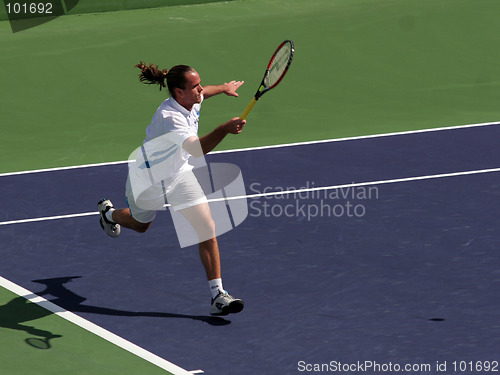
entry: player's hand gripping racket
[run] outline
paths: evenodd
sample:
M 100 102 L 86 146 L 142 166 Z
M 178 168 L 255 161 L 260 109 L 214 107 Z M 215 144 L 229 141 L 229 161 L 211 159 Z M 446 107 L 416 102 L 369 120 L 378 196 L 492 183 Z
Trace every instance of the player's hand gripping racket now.
M 264 93 L 272 89 L 278 85 L 285 75 L 291 63 L 294 52 L 294 43 L 290 40 L 286 40 L 280 44 L 272 56 L 269 63 L 259 88 L 254 97 L 240 116 L 240 119 L 245 119 L 253 108 L 256 103 Z

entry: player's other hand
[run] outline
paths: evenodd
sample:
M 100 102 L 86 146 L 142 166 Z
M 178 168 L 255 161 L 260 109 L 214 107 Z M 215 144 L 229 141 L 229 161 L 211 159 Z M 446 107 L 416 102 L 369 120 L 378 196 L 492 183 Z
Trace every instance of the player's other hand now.
M 229 133 L 233 134 L 237 134 L 241 133 L 246 123 L 246 120 L 243 120 L 238 117 L 235 117 L 230 120 L 224 124 L 225 130 Z
M 225 88 L 224 91 L 226 95 L 231 96 L 238 97 L 239 95 L 236 91 L 242 84 L 243 86 L 244 81 L 232 81 L 228 83 L 226 83 L 224 84 Z

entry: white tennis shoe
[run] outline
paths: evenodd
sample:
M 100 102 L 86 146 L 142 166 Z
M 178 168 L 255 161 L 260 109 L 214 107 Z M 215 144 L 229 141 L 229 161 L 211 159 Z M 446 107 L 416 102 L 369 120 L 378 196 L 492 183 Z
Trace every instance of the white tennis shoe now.
M 100 224 L 105 233 L 112 237 L 118 237 L 121 231 L 121 226 L 108 220 L 106 217 L 106 213 L 109 209 L 114 208 L 110 200 L 108 199 L 101 199 L 98 203 L 98 210 L 100 214 Z
M 212 300 L 211 305 L 210 314 L 214 316 L 224 316 L 230 314 L 238 313 L 242 311 L 244 306 L 244 302 L 240 299 L 236 299 L 230 295 L 225 291 L 220 293 Z

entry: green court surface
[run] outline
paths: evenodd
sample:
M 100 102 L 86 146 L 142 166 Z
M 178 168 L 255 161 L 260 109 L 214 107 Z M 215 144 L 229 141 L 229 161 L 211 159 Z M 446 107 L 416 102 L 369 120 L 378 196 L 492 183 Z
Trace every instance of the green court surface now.
M 232 80 L 246 80 L 238 98 L 217 97 L 204 102 L 200 122 L 200 135 L 242 112 L 257 88 L 270 55 L 281 41 L 292 38 L 297 50 L 290 71 L 278 88 L 262 97 L 248 118 L 247 126 L 241 135 L 228 137 L 217 149 L 227 149 L 495 121 L 500 119 L 500 22 L 500 1 L 493 0 L 236 0 L 195 5 L 69 15 L 25 31 L 13 33 L 7 21 L 0 22 L 0 103 L 0 173 L 123 160 L 142 142 L 145 128 L 167 92 L 140 84 L 135 64 L 142 60 L 167 68 L 179 64 L 192 65 L 200 74 L 205 85 Z M 157 374 L 165 371 L 32 304 L 25 302 L 12 293 L 0 289 L 0 330 L 3 350 L 0 355 L 0 374 Z M 43 351 L 26 344 L 30 335 L 21 325 L 63 336 L 51 340 L 52 348 Z M 27 315 L 26 319 L 12 319 L 11 310 Z
M 168 374 L 168 372 L 142 359 L 131 354 L 125 350 L 51 313 L 47 310 L 9 291 L 0 288 L 0 341 L 2 349 L 0 353 L 0 374 L 12 375 L 21 374 L 25 375 L 38 374 L 42 375 L 55 374 L 89 375 L 94 374 L 114 374 L 118 375 L 129 374 Z
M 250 115 L 245 134 L 230 137 L 218 148 L 234 148 L 482 122 L 499 120 L 500 49 L 500 26 L 497 20 L 500 4 L 497 0 L 310 0 L 241 0 L 195 5 L 65 16 L 37 27 L 13 34 L 7 21 L 0 22 L 1 131 L 0 172 L 122 160 L 142 141 L 145 127 L 166 93 L 139 83 L 134 65 L 141 59 L 167 68 L 180 63 L 193 65 L 199 72 L 205 85 L 236 79 L 246 80 L 238 99 L 217 97 L 203 105 L 200 134 L 242 112 L 258 86 L 266 63 L 277 44 L 287 38 L 295 40 L 296 54 L 290 72 L 280 87 L 266 95 Z

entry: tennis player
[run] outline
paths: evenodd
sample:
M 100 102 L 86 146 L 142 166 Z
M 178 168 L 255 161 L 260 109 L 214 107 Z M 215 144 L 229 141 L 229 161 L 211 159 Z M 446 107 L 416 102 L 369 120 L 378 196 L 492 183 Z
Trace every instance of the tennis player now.
M 207 276 L 212 297 L 210 314 L 218 316 L 241 312 L 244 305 L 243 300 L 234 298 L 225 291 L 222 284 L 219 248 L 215 232 L 215 225 L 205 196 L 192 170 L 193 166 L 188 163 L 189 156 L 199 153 L 206 154 L 211 151 L 229 134 L 240 134 L 247 121 L 235 117 L 217 127 L 205 136 L 198 138 L 198 124 L 201 105 L 204 100 L 221 93 L 238 98 L 237 90 L 244 81 L 233 81 L 219 85 L 209 86 L 202 86 L 199 74 L 191 67 L 184 65 L 175 66 L 169 70 L 160 70 L 156 65 L 141 63 L 135 66 L 140 69 L 140 81 L 146 84 L 153 84 L 168 88 L 170 95 L 158 108 L 146 130 L 145 143 L 168 133 L 175 132 L 182 145 L 172 157 L 177 159 L 175 164 L 177 168 L 173 173 L 171 186 L 166 187 L 167 201 L 180 211 L 196 230 L 203 241 L 199 242 L 199 254 Z M 98 204 L 101 228 L 111 237 L 118 237 L 122 226 L 142 233 L 148 229 L 156 216 L 156 212 L 139 207 L 134 197 L 129 177 L 126 187 L 127 208 L 115 209 L 109 199 L 102 199 Z

